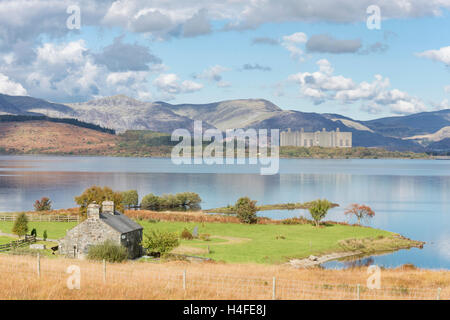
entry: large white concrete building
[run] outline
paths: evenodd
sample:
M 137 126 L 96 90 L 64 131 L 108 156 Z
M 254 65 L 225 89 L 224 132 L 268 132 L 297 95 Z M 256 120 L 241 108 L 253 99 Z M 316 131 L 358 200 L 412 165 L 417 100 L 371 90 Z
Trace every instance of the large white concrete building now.
M 314 146 L 327 147 L 352 147 L 352 132 L 341 132 L 338 127 L 335 131 L 326 132 L 325 127 L 322 131 L 310 132 L 304 132 L 303 128 L 299 131 L 292 131 L 289 127 L 288 130 L 280 133 L 280 146 L 287 146 L 310 147 Z

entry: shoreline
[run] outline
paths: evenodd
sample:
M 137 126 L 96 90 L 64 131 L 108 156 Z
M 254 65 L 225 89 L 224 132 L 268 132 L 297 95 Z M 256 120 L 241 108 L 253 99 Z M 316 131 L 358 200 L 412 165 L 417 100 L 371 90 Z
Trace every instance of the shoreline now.
M 59 153 L 0 153 L 0 156 L 33 156 L 52 157 L 50 156 L 59 157 L 100 157 L 123 158 L 137 158 L 160 159 L 171 159 L 171 154 L 161 155 L 143 155 L 135 154 L 137 155 L 123 154 L 81 154 Z M 450 156 L 440 156 L 418 157 L 388 157 L 390 156 L 382 157 L 379 156 L 375 157 L 358 157 L 354 156 L 342 157 L 296 157 L 280 155 L 279 159 L 307 160 L 433 160 L 448 161 L 450 160 Z

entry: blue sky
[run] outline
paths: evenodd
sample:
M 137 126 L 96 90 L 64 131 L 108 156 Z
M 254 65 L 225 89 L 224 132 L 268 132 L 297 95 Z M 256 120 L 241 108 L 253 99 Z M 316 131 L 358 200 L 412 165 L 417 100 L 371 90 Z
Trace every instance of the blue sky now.
M 149 101 L 163 100 L 172 103 L 206 103 L 230 99 L 261 98 L 269 100 L 282 108 L 308 112 L 337 113 L 357 119 L 368 119 L 448 108 L 449 87 L 450 38 L 445 31 L 450 29 L 449 2 L 409 0 L 407 8 L 399 2 L 379 4 L 382 21 L 380 30 L 368 30 L 366 8 L 377 0 L 355 4 L 351 1 L 317 2 L 305 0 L 283 0 L 286 10 L 271 1 L 236 2 L 196 1 L 168 1 L 88 2 L 80 1 L 81 30 L 68 30 L 64 23 L 69 15 L 64 9 L 70 4 L 64 1 L 36 0 L 27 8 L 6 0 L 0 6 L 0 41 L 0 93 L 16 95 L 29 95 L 59 102 L 78 102 L 116 94 L 125 94 L 138 99 Z M 299 3 L 313 7 L 310 15 L 296 7 Z

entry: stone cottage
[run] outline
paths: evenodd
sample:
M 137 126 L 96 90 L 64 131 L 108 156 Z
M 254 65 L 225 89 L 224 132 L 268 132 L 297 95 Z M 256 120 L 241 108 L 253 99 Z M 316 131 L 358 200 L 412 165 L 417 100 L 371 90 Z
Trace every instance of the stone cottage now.
M 143 228 L 138 224 L 123 214 L 115 210 L 113 201 L 104 201 L 100 213 L 100 206 L 94 202 L 88 205 L 87 212 L 87 219 L 68 231 L 65 237 L 59 241 L 59 253 L 72 258 L 83 258 L 87 255 L 90 246 L 100 244 L 108 240 L 110 240 L 127 248 L 129 255 L 131 259 L 141 256 L 143 251 L 141 244 L 143 233 Z

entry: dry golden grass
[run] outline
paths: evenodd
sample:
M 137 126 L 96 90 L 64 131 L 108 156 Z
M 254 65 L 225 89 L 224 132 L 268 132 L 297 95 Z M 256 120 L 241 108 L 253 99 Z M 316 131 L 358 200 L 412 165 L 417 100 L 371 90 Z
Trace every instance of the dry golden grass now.
M 64 123 L 57 123 L 45 121 L 27 121 L 25 122 L 5 122 L 0 124 L 0 146 L 6 150 L 15 151 L 21 153 L 52 153 L 95 154 L 107 153 L 111 149 L 115 148 L 119 138 L 115 135 L 73 125 Z
M 218 223 L 241 223 L 237 217 L 233 216 L 214 214 L 206 214 L 202 211 L 188 211 L 184 212 L 172 211 L 166 211 L 162 212 L 147 210 L 125 210 L 125 214 L 131 218 L 136 219 L 148 219 L 164 221 L 175 222 L 190 222 L 211 223 L 209 222 Z M 259 218 L 257 224 L 280 224 L 282 220 L 273 220 L 266 218 Z
M 356 299 L 356 284 L 361 284 L 360 299 L 436 299 L 438 288 L 442 288 L 440 299 L 450 299 L 450 272 L 423 270 L 412 268 L 401 268 L 381 271 L 381 290 L 370 290 L 366 288 L 367 268 L 357 268 L 346 270 L 294 269 L 286 265 L 270 265 L 173 262 L 160 263 L 140 262 L 131 262 L 107 265 L 106 282 L 103 282 L 103 264 L 85 261 L 64 259 L 41 259 L 41 278 L 37 277 L 37 257 L 0 255 L 0 269 L 2 273 L 0 280 L 0 299 L 272 299 L 273 277 L 276 277 L 276 299 Z M 69 290 L 66 285 L 70 275 L 65 272 L 69 265 L 78 265 L 81 271 L 81 288 L 77 290 Z M 186 269 L 186 290 L 183 289 L 183 273 Z

